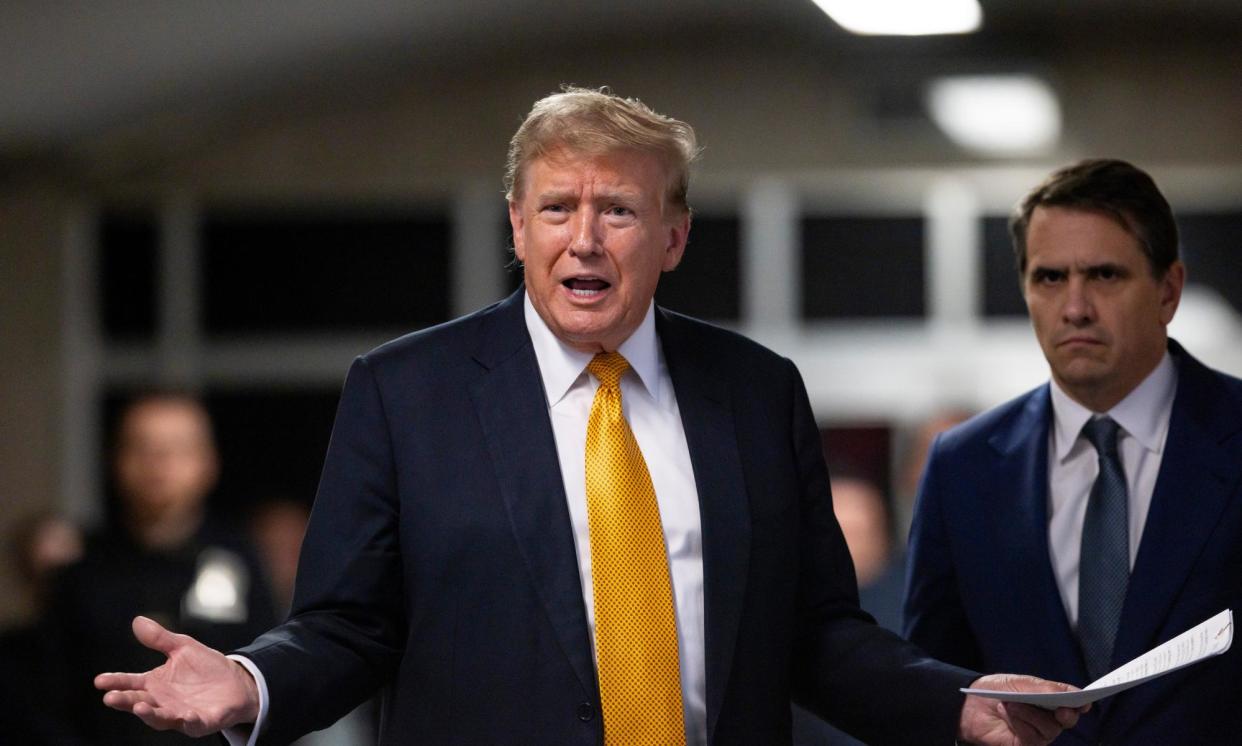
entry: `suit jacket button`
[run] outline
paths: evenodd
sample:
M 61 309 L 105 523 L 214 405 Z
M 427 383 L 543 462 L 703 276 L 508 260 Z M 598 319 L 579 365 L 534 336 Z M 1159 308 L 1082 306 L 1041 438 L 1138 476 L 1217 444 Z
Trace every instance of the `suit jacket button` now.
M 583 722 L 589 722 L 594 716 L 595 709 L 590 702 L 581 702 L 576 709 L 576 713 L 579 720 Z

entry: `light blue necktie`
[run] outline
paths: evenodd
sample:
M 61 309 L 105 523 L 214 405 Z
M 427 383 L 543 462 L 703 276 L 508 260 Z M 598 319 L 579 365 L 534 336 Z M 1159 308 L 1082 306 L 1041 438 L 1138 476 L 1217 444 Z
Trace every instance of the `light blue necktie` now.
M 1101 417 L 1087 422 L 1082 431 L 1098 453 L 1099 473 L 1091 489 L 1082 532 L 1079 579 L 1078 635 L 1090 679 L 1094 681 L 1110 671 L 1110 665 L 1130 572 L 1128 538 L 1128 493 L 1124 471 L 1117 448 L 1118 424 L 1109 417 Z

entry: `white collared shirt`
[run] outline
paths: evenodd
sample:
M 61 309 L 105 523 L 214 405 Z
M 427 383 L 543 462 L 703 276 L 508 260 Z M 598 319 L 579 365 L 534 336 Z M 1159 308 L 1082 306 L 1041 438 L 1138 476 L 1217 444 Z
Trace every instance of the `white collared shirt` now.
M 1098 455 L 1091 443 L 1081 435 L 1082 428 L 1093 416 L 1106 414 L 1119 424 L 1118 448 L 1125 474 L 1128 491 L 1129 550 L 1130 567 L 1134 565 L 1162 460 L 1177 383 L 1177 369 L 1167 351 L 1160 363 L 1137 387 L 1107 413 L 1094 413 L 1074 400 L 1052 380 L 1050 390 L 1054 420 L 1050 430 L 1048 467 L 1049 507 L 1048 543 L 1057 583 L 1071 627 L 1077 626 L 1079 569 L 1082 531 L 1090 491 L 1098 473 Z
M 704 612 L 702 547 L 699 501 L 685 434 L 671 380 L 655 330 L 653 303 L 637 330 L 617 350 L 631 365 L 620 381 L 623 409 L 648 467 L 656 495 L 667 547 L 675 602 L 687 744 L 706 743 Z M 585 447 L 587 423 L 598 382 L 586 369 L 594 354 L 575 350 L 557 339 L 526 298 L 524 302 L 526 326 L 532 340 L 544 388 L 571 519 L 587 619 L 594 641 L 594 612 L 590 546 L 585 487 Z

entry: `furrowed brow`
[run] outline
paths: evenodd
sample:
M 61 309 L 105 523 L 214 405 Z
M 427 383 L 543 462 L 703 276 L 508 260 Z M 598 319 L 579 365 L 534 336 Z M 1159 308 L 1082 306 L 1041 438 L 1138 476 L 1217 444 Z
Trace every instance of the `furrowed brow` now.
M 597 202 L 616 202 L 626 204 L 633 204 L 641 202 L 643 198 L 643 193 L 639 190 L 620 188 L 615 189 L 609 189 L 597 190 L 594 196 Z
M 1030 264 L 1028 267 L 1028 273 L 1032 276 L 1045 276 L 1051 274 L 1065 274 L 1069 272 L 1068 266 L 1055 266 L 1044 264 Z
M 1107 272 L 1120 276 L 1127 275 L 1130 271 L 1126 266 L 1112 262 L 1103 262 L 1096 264 L 1088 265 L 1083 270 L 1088 276 L 1095 276 Z
M 569 189 L 550 188 L 538 194 L 538 201 L 542 203 L 575 201 L 578 197 L 576 192 Z

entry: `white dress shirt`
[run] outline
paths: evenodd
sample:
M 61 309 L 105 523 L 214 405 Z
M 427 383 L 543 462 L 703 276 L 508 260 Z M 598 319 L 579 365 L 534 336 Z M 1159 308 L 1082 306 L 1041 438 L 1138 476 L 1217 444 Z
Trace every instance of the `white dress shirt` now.
M 1083 426 L 1095 416 L 1106 414 L 1119 424 L 1118 447 L 1128 488 L 1129 560 L 1133 568 L 1152 498 L 1163 455 L 1177 382 L 1177 370 L 1168 352 L 1149 376 L 1107 413 L 1094 413 L 1071 398 L 1052 380 L 1050 388 L 1054 422 L 1050 431 L 1048 468 L 1049 504 L 1048 543 L 1057 583 L 1071 627 L 1077 628 L 1079 567 L 1083 525 L 1090 491 L 1098 473 L 1098 454 L 1092 445 L 1081 433 Z
M 675 605 L 687 745 L 706 744 L 705 649 L 702 548 L 699 503 L 688 447 L 674 391 L 655 330 L 653 303 L 638 328 L 618 349 L 631 366 L 620 382 L 623 410 L 645 459 L 657 498 L 669 559 Z M 587 424 L 598 381 L 585 370 L 593 355 L 566 346 L 549 329 L 526 296 L 524 304 L 526 326 L 531 337 L 547 400 L 571 521 L 588 624 L 594 641 L 594 613 L 590 547 L 585 486 L 585 445 Z M 260 714 L 252 731 L 234 728 L 224 733 L 231 746 L 253 746 L 266 718 L 270 698 L 263 675 L 249 659 L 231 655 L 254 676 L 260 691 Z
M 620 381 L 624 414 L 639 445 L 654 486 L 668 552 L 675 605 L 687 745 L 706 743 L 704 610 L 702 549 L 699 503 L 688 447 L 673 387 L 656 334 L 653 303 L 637 330 L 617 350 L 631 365 Z M 547 400 L 572 526 L 588 625 L 594 641 L 594 613 L 590 547 L 585 485 L 585 445 L 587 424 L 598 382 L 585 368 L 595 355 L 570 348 L 557 338 L 538 315 L 527 296 L 525 303 L 525 321 L 533 343 Z

